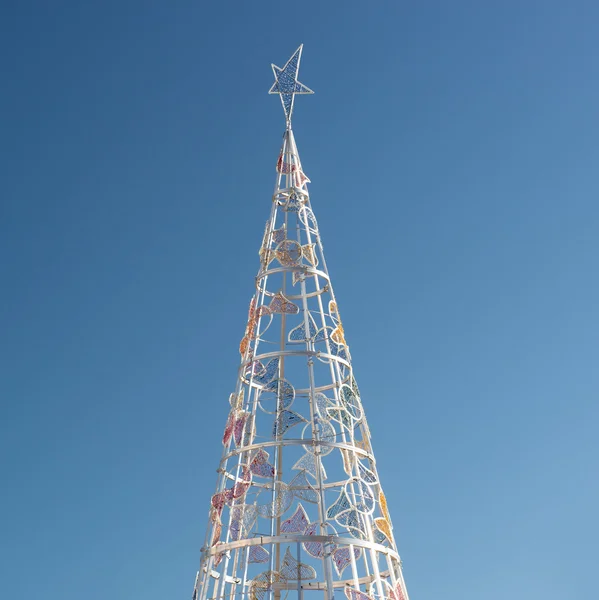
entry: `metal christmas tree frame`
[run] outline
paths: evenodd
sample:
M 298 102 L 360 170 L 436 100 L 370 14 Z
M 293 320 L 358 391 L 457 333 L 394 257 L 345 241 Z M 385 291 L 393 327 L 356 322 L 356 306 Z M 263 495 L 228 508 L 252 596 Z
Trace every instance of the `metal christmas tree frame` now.
M 241 358 L 235 390 L 229 397 L 230 409 L 222 440 L 223 448 L 216 490 L 210 501 L 209 522 L 192 599 L 285 600 L 290 595 L 331 598 L 344 593 L 348 600 L 408 600 L 388 509 L 370 443 L 370 434 L 354 374 L 340 313 L 327 268 L 317 222 L 311 206 L 307 185 L 291 127 L 295 95 L 314 93 L 297 80 L 302 50 L 301 45 L 282 69 L 272 65 L 276 80 L 269 93 L 280 95 L 286 119 L 286 129 L 276 167 L 277 174 L 271 212 L 259 252 L 260 266 L 256 279 L 256 290 L 250 302 L 247 323 L 239 348 Z

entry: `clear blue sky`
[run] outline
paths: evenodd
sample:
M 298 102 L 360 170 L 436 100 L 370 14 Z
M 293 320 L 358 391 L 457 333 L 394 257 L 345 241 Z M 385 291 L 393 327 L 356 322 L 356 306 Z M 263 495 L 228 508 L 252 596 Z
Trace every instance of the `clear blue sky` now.
M 317 93 L 297 100 L 294 127 L 320 226 L 398 538 L 411 600 L 596 600 L 598 544 L 599 240 L 599 37 L 597 0 L 477 0 L 389 2 L 268 2 L 133 1 L 57 2 L 4 2 L 0 11 L 0 174 L 0 597 L 12 600 L 155 600 L 190 598 L 238 359 L 237 346 L 243 333 L 284 123 L 279 99 L 265 94 L 272 84 L 271 61 L 281 66 L 301 42 L 305 43 L 300 79 Z

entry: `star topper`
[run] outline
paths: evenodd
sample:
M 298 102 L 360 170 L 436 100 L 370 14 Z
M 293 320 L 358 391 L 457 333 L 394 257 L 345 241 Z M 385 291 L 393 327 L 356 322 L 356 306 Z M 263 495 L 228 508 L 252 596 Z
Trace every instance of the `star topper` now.
M 286 116 L 287 125 L 290 126 L 295 94 L 313 94 L 314 92 L 306 86 L 299 82 L 297 78 L 303 46 L 303 43 L 290 58 L 282 69 L 273 64 L 271 65 L 275 76 L 275 82 L 269 91 L 269 94 L 279 94 Z

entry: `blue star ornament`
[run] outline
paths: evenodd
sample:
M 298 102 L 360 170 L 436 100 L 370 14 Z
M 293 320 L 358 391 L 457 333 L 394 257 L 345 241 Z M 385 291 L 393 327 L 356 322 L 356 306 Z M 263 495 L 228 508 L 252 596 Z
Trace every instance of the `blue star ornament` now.
M 297 80 L 303 46 L 301 44 L 282 69 L 273 64 L 271 64 L 275 78 L 275 82 L 269 91 L 269 94 L 279 94 L 285 113 L 287 122 L 290 124 L 293 107 L 295 94 L 313 94 L 314 92 Z

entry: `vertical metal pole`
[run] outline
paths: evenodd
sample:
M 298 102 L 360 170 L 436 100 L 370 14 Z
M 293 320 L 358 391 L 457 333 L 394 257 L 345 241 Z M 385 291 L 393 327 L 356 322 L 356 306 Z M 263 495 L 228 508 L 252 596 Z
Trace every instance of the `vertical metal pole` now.
M 278 430 L 277 435 L 277 440 L 279 444 L 277 448 L 276 473 L 276 481 L 274 484 L 276 495 L 276 483 L 281 482 L 283 478 L 283 448 L 282 435 Z M 286 331 L 286 315 L 283 311 L 281 315 L 280 350 L 282 354 L 285 349 L 286 339 L 285 335 Z M 280 543 L 276 543 L 275 552 L 275 570 L 279 573 L 281 561 L 281 552 Z M 285 373 L 285 356 L 281 354 L 279 365 L 279 379 L 283 381 Z M 276 391 L 277 397 L 277 407 L 276 418 L 278 418 L 279 414 L 282 409 L 281 405 L 280 390 L 278 386 Z M 281 518 L 279 514 L 276 518 L 276 524 L 275 535 L 280 536 Z M 287 273 L 283 271 L 282 294 L 285 295 L 286 291 L 286 287 Z M 274 592 L 274 596 L 275 600 L 279 600 L 281 595 L 280 589 L 277 588 Z M 287 230 L 288 220 L 288 213 L 285 212 L 284 220 L 285 226 L 285 230 Z
M 352 574 L 354 581 L 354 585 L 355 589 L 359 589 L 359 577 L 354 552 L 354 546 L 350 544 L 349 546 Z
M 298 594 L 298 600 L 303 600 L 303 594 L 301 580 L 301 544 L 298 540 L 297 545 L 297 559 L 298 565 L 297 572 L 298 584 L 297 588 Z

